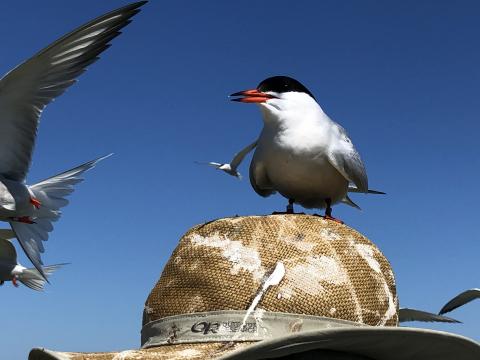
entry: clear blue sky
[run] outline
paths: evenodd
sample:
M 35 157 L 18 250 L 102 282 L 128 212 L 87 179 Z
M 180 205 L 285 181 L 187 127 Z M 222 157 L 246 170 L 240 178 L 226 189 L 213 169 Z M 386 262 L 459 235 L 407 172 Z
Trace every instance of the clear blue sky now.
M 479 1 L 283 1 L 151 1 L 75 86 L 49 106 L 43 115 L 29 181 L 34 182 L 111 151 L 116 154 L 87 174 L 86 181 L 78 186 L 46 246 L 45 263 L 72 262 L 54 276 L 45 293 L 36 293 L 24 287 L 16 289 L 9 283 L 0 289 L 2 334 L 0 340 L 1 358 L 24 359 L 32 346 L 75 351 L 105 351 L 139 347 L 143 304 L 180 236 L 192 225 L 223 216 L 261 214 L 283 209 L 285 202 L 280 196 L 262 199 L 251 190 L 248 180 L 241 181 L 193 163 L 197 160 L 229 161 L 232 154 L 256 138 L 263 124 L 257 107 L 228 102 L 227 94 L 252 87 L 268 76 L 286 74 L 305 83 L 328 114 L 346 128 L 366 163 L 371 187 L 388 192 L 387 197 L 354 196 L 363 211 L 339 205 L 333 213 L 374 241 L 391 261 L 397 278 L 400 306 L 436 311 L 452 296 L 465 289 L 480 286 L 480 248 L 478 194 L 479 165 L 480 24 Z M 30 1 L 5 2 L 0 13 L 1 72 L 5 72 L 66 32 L 103 13 L 123 5 L 126 1 Z M 480 340 L 480 303 L 475 302 L 450 314 L 465 323 L 458 325 L 426 325 L 431 328 L 455 332 Z M 239 170 L 247 176 L 248 163 Z M 29 265 L 28 260 L 21 254 L 21 263 Z

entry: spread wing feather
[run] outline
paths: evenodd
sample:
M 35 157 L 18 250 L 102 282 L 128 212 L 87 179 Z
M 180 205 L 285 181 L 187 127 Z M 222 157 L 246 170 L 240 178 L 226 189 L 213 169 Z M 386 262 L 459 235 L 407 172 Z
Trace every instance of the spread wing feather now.
M 120 34 L 120 30 L 130 22 L 130 18 L 136 14 L 145 1 L 141 1 L 118 9 L 93 20 L 64 36 L 6 74 L 0 81 L 0 174 L 6 178 L 18 181 L 24 181 L 30 164 L 40 116 L 44 108 L 76 81 L 77 77 L 83 73 L 89 65 L 96 61 L 101 53 L 110 46 L 109 42 Z
M 244 148 L 239 152 L 235 155 L 230 164 L 232 169 L 236 170 L 243 160 L 247 154 L 253 150 L 257 145 L 259 140 L 255 140 L 255 141 Z

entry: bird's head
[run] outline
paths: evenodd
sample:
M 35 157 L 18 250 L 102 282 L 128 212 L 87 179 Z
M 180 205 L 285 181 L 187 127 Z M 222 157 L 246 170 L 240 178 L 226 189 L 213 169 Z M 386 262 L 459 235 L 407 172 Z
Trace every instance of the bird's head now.
M 272 112 L 294 110 L 311 106 L 318 106 L 312 93 L 302 84 L 298 81 L 290 77 L 284 76 L 274 76 L 264 80 L 254 89 L 237 92 L 231 95 L 233 101 L 245 103 L 256 103 L 260 105 L 262 109 Z

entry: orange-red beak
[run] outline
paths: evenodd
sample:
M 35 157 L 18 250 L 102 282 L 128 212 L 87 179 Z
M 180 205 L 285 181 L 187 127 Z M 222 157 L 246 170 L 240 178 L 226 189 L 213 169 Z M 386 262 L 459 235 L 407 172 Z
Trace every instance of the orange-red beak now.
M 242 96 L 244 97 L 234 98 L 230 101 L 234 101 L 246 103 L 263 103 L 270 99 L 275 98 L 277 98 L 275 96 L 268 94 L 262 92 L 256 89 L 251 89 L 253 90 L 248 90 L 237 92 L 233 94 L 230 95 L 231 97 L 236 96 Z

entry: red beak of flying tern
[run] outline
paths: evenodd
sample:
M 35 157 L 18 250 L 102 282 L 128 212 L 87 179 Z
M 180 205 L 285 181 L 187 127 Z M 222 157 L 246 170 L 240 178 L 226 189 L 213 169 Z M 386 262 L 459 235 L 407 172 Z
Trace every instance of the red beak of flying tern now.
M 246 103 L 263 103 L 270 99 L 276 98 L 275 96 L 262 92 L 256 89 L 251 89 L 253 90 L 248 90 L 237 92 L 235 93 L 230 95 L 231 97 L 242 96 L 244 97 L 240 97 L 231 99 L 231 101 L 234 101 Z

